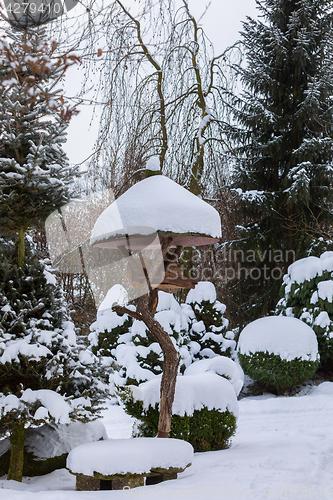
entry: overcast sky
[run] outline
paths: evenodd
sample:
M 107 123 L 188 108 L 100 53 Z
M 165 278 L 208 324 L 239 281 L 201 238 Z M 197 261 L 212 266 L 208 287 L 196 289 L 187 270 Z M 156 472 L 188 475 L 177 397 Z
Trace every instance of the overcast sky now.
M 239 32 L 242 28 L 241 22 L 245 20 L 247 16 L 255 17 L 257 12 L 255 0 L 211 0 L 211 4 L 201 22 L 207 34 L 213 43 L 216 54 L 220 53 L 239 39 Z M 90 129 L 89 126 L 91 115 L 91 109 L 85 106 L 77 117 L 74 117 L 68 130 L 68 140 L 65 149 L 69 157 L 71 163 L 75 164 L 83 162 L 92 152 L 98 128 L 97 119 Z M 197 18 L 203 14 L 206 5 L 210 2 L 201 0 L 189 0 L 189 5 L 193 13 Z M 71 80 L 76 79 L 76 73 L 70 76 Z M 71 84 L 69 93 L 73 94 L 73 87 Z

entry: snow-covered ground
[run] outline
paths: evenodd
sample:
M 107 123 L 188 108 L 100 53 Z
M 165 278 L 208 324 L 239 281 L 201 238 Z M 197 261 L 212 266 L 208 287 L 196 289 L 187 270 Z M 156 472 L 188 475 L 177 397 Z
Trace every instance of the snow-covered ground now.
M 179 476 L 177 480 L 125 491 L 75 492 L 75 479 L 64 469 L 39 478 L 25 478 L 22 484 L 0 478 L 0 500 L 35 500 L 36 496 L 41 500 L 117 500 L 125 498 L 148 498 L 157 499 L 187 498 L 192 500 L 205 499 L 265 499 L 280 500 L 286 498 L 315 500 L 333 497 L 333 383 L 325 382 L 317 386 L 307 387 L 295 397 L 277 397 L 270 395 L 243 398 L 239 402 L 238 428 L 230 449 L 221 451 L 195 454 L 192 466 Z M 111 406 L 103 413 L 103 422 L 110 438 L 130 438 L 132 421 L 123 411 L 121 407 Z

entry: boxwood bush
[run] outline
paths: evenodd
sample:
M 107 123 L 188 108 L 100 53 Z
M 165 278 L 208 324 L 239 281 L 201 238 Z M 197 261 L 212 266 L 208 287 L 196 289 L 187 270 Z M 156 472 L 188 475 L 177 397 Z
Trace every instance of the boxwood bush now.
M 260 382 L 267 389 L 282 394 L 293 387 L 307 380 L 311 379 L 318 368 L 319 364 L 319 360 L 313 361 L 302 360 L 301 358 L 295 358 L 289 361 L 283 359 L 278 355 L 267 352 L 258 351 L 254 353 L 246 354 L 238 353 L 239 361 L 245 373 L 250 376 L 253 380 Z
M 200 410 L 194 410 L 193 415 L 172 415 L 170 437 L 184 440 L 190 442 L 196 452 L 211 451 L 229 448 L 230 438 L 236 433 L 236 417 L 229 411 L 222 412 L 214 409 L 209 410 L 205 407 Z M 143 409 L 143 402 L 134 400 L 133 395 L 130 388 L 124 388 L 119 393 L 121 399 L 124 404 L 126 413 L 138 420 L 133 431 L 133 437 L 153 437 L 157 435 L 158 431 L 159 410 L 157 403 L 154 408 L 150 405 L 147 409 Z

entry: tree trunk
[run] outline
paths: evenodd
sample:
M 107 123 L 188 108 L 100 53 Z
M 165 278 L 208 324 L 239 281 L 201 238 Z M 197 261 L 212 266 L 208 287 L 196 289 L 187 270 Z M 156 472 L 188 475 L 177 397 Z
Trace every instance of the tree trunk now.
M 149 330 L 156 339 L 161 347 L 163 354 L 163 372 L 161 381 L 160 398 L 160 408 L 158 428 L 158 437 L 168 438 L 171 425 L 172 409 L 178 372 L 178 368 L 180 360 L 180 356 L 175 347 L 170 337 L 160 324 L 154 318 L 154 313 L 157 305 L 156 296 L 151 297 L 147 294 L 138 299 L 137 311 L 132 311 L 124 307 L 116 306 L 113 308 L 116 312 L 128 315 L 140 321 L 143 321 Z
M 178 368 L 180 360 L 180 356 L 175 347 L 169 335 L 155 319 L 149 310 L 149 300 L 147 295 L 139 298 L 137 310 L 141 316 L 144 323 L 157 340 L 161 347 L 163 354 L 163 372 L 161 381 L 160 396 L 160 408 L 158 428 L 158 437 L 168 438 L 171 425 L 172 408 L 178 372 Z
M 25 438 L 24 433 L 24 424 L 20 423 L 21 424 L 14 425 L 11 430 L 10 441 L 11 447 L 11 451 L 9 469 L 8 473 L 7 480 L 13 480 L 17 481 L 22 482 L 23 470 L 24 448 L 24 442 Z
M 25 258 L 25 229 L 23 228 L 19 228 L 18 231 L 18 267 L 23 267 Z

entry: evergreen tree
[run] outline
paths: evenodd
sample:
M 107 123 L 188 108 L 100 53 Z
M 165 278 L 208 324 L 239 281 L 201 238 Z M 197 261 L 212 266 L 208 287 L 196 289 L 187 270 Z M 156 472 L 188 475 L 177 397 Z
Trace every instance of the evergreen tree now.
M 24 434 L 24 429 L 29 426 L 56 421 L 54 415 L 40 399 L 47 389 L 48 400 L 56 398 L 58 407 L 62 395 L 65 399 L 77 398 L 71 404 L 70 418 L 86 421 L 92 418 L 99 409 L 100 401 L 107 395 L 108 372 L 104 369 L 104 386 L 100 378 L 101 369 L 96 357 L 82 345 L 77 344 L 73 324 L 69 321 L 62 293 L 53 274 L 45 261 L 39 261 L 32 248 L 27 243 L 25 263 L 21 268 L 16 265 L 17 244 L 0 239 L 0 431 L 2 435 L 10 435 L 12 448 L 9 478 L 18 480 L 22 477 Z M 42 405 L 45 409 L 35 414 Z M 58 412 L 61 414 L 61 403 Z
M 62 146 L 66 139 L 66 129 L 74 110 L 69 107 L 63 97 L 59 85 L 68 67 L 77 62 L 77 57 L 70 52 L 58 54 L 56 42 L 48 43 L 45 29 L 31 29 L 22 31 L 7 31 L 0 39 L 0 231 L 4 234 L 19 233 L 19 266 L 24 261 L 24 233 L 28 228 L 41 226 L 49 214 L 68 200 L 70 184 L 76 172 L 70 167 Z
M 234 340 L 234 335 L 232 331 L 228 331 L 229 321 L 223 316 L 226 310 L 226 306 L 217 300 L 215 286 L 209 282 L 199 282 L 196 286 L 194 290 L 190 290 L 186 299 L 186 303 L 190 305 L 194 313 L 194 317 L 189 332 L 191 350 L 194 360 L 219 356 L 233 357 L 235 353 L 236 342 Z
M 70 167 L 62 146 L 67 125 L 73 112 L 66 103 L 59 89 L 59 84 L 67 68 L 76 62 L 77 58 L 72 53 L 58 54 L 56 43 L 47 41 L 45 30 L 29 30 L 9 32 L 0 39 L 0 231 L 5 238 L 0 243 L 0 432 L 11 437 L 11 455 L 8 479 L 22 480 L 25 427 L 52 422 L 68 422 L 72 419 L 93 419 L 100 400 L 106 393 L 103 385 L 97 378 L 101 371 L 93 354 L 77 344 L 72 323 L 68 321 L 65 304 L 56 281 L 26 241 L 25 234 L 28 229 L 42 226 L 49 214 L 68 200 L 70 185 L 76 172 Z
M 240 98 L 235 99 L 234 113 L 239 125 L 230 132 L 237 143 L 237 161 L 234 180 L 235 191 L 241 198 L 244 216 L 238 247 L 244 252 L 251 250 L 256 257 L 250 260 L 245 253 L 242 263 L 244 268 L 238 277 L 242 281 L 235 292 L 243 301 L 243 311 L 247 316 L 247 321 L 268 313 L 274 308 L 283 273 L 292 260 L 294 250 L 296 258 L 304 257 L 318 234 L 318 230 L 332 220 L 332 163 L 333 153 L 331 132 L 333 79 L 332 58 L 332 0 L 257 0 L 260 17 L 256 20 L 247 18 L 242 35 L 247 64 L 245 68 L 237 68 L 245 89 Z
M 136 385 L 162 374 L 163 368 L 163 355 L 160 345 L 142 321 L 134 320 L 127 315 L 120 315 L 110 309 L 98 311 L 96 321 L 91 326 L 90 340 L 93 352 L 98 355 L 111 356 L 120 368 L 119 372 L 113 375 L 113 380 L 116 385 L 132 384 Z M 173 296 L 164 292 L 159 292 L 159 301 L 155 317 L 168 333 L 179 350 L 181 357 L 180 367 L 181 373 L 191 363 L 192 357 L 190 352 L 188 332 L 189 326 L 194 315 L 190 306 L 186 304 L 179 305 Z
M 168 333 L 179 350 L 181 356 L 180 367 L 181 374 L 191 363 L 199 359 L 221 356 L 233 357 L 236 345 L 233 332 L 227 330 L 229 321 L 224 317 L 225 305 L 216 300 L 216 291 L 214 285 L 209 282 L 201 282 L 187 294 L 186 304 L 179 304 L 173 295 L 159 291 L 159 300 L 155 316 L 156 319 Z M 90 340 L 93 352 L 97 355 L 110 356 L 120 368 L 119 372 L 113 375 L 113 380 L 116 385 L 132 384 L 136 385 L 160 375 L 163 370 L 163 357 L 161 349 L 158 343 L 151 333 L 141 321 L 133 320 L 126 315 L 120 315 L 110 309 L 98 311 L 97 320 L 91 326 Z

